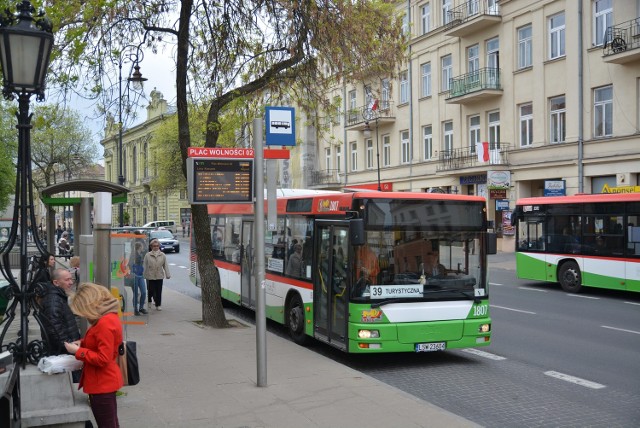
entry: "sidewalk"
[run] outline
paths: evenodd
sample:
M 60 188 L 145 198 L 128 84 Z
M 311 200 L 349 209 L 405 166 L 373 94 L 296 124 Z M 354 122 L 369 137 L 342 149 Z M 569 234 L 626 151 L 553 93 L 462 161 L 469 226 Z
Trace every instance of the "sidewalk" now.
M 149 427 L 278 427 L 393 427 L 474 427 L 478 425 L 308 350 L 283 338 L 267 333 L 267 387 L 257 387 L 256 340 L 255 327 L 238 322 L 238 326 L 227 329 L 202 328 L 192 321 L 201 319 L 201 302 L 164 287 L 163 311 L 150 310 L 148 326 L 127 326 L 127 339 L 137 341 L 142 380 L 138 385 L 122 388 L 126 395 L 118 397 L 119 424 L 124 428 Z

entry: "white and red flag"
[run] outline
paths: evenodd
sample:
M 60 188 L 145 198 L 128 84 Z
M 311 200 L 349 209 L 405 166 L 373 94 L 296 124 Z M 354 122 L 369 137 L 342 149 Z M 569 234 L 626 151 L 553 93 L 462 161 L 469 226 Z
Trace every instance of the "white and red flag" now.
M 489 155 L 489 143 L 487 142 L 478 142 L 480 143 L 476 143 L 476 150 L 478 157 L 478 161 L 481 162 L 488 162 L 490 158 Z

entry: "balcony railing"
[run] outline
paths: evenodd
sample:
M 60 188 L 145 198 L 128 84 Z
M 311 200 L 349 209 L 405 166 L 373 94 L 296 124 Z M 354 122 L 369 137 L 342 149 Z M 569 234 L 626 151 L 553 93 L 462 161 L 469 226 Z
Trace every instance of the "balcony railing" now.
M 493 25 L 501 20 L 500 7 L 497 0 L 471 0 L 462 4 L 447 12 L 447 21 L 444 28 L 447 30 L 447 35 L 454 36 L 464 36 L 470 34 L 488 26 Z
M 615 26 L 612 26 L 607 29 L 605 40 L 606 42 L 603 47 L 603 54 L 606 62 L 623 63 L 640 59 L 640 50 L 637 49 L 640 47 L 640 17 Z M 611 56 L 616 56 L 613 58 L 606 58 Z
M 447 100 L 458 97 L 461 97 L 476 92 L 486 90 L 502 90 L 501 85 L 501 73 L 499 68 L 483 68 L 458 77 L 452 78 L 450 82 L 450 91 Z
M 335 185 L 340 184 L 339 171 L 338 169 L 330 169 L 326 170 L 311 170 L 309 176 L 310 182 L 310 186 L 320 186 Z
M 372 119 L 365 119 L 366 113 L 370 108 L 369 106 L 361 106 L 348 110 L 345 114 L 345 122 L 347 127 L 364 126 L 364 122 L 370 122 L 376 119 L 383 121 L 391 119 L 395 119 L 395 112 L 394 103 L 391 101 L 380 100 L 377 109 L 373 111 Z
M 436 168 L 437 171 L 447 171 L 468 168 L 498 165 L 508 165 L 508 155 L 511 144 L 507 143 L 501 143 L 497 144 L 492 144 L 489 150 L 488 161 L 481 161 L 475 148 L 462 148 L 439 152 L 438 164 Z

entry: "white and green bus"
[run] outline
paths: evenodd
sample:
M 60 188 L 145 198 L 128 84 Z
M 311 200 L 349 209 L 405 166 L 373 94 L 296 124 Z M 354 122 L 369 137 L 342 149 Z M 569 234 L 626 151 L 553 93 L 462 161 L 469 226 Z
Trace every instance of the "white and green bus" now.
M 276 231 L 266 232 L 265 265 L 266 317 L 285 325 L 292 339 L 301 344 L 311 337 L 350 353 L 423 352 L 490 345 L 491 325 L 487 271 L 487 254 L 495 251 L 495 235 L 488 233 L 484 197 L 428 193 L 361 191 L 346 193 L 291 189 L 280 191 Z M 220 272 L 223 299 L 253 309 L 255 305 L 254 205 L 212 204 L 207 207 L 210 217 L 215 263 Z
M 559 283 L 566 292 L 579 292 L 584 287 L 592 287 L 640 292 L 640 193 L 620 194 L 581 194 L 572 196 L 523 198 L 518 200 L 512 220 L 516 227 L 516 256 L 517 274 L 519 278 Z

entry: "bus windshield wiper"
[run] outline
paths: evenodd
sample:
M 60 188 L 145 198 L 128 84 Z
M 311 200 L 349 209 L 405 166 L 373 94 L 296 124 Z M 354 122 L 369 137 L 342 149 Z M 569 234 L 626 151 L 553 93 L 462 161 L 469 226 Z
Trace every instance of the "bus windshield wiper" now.
M 467 291 L 458 289 L 450 288 L 440 288 L 442 289 L 428 290 L 423 292 L 423 296 L 428 294 L 444 292 L 454 292 L 462 295 L 470 299 L 473 299 L 475 303 L 480 303 L 481 299 L 473 294 Z

